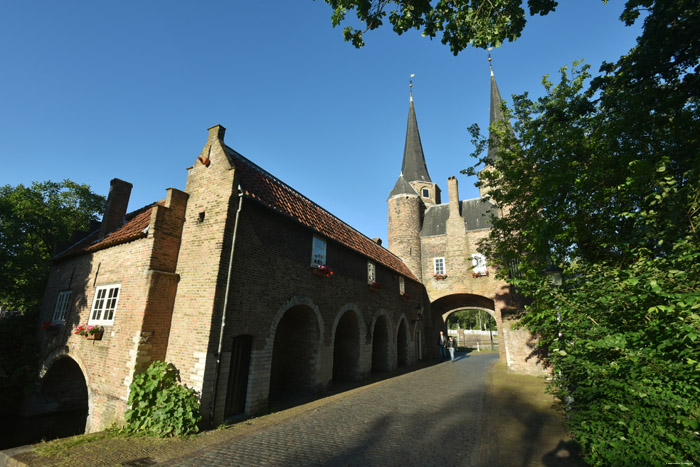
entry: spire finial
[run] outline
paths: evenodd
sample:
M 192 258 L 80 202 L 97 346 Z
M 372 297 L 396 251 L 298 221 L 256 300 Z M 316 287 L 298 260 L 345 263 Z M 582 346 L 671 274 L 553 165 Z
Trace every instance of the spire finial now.
M 415 75 L 413 72 L 409 77 L 409 85 L 410 95 L 410 99 L 411 103 L 413 101 L 412 94 L 412 89 L 413 85 L 412 80 L 415 76 Z
M 492 62 L 491 53 L 490 53 L 493 48 L 494 47 L 490 47 L 486 50 L 488 50 L 488 59 L 490 70 L 491 76 L 493 77 L 494 75 L 492 66 Z

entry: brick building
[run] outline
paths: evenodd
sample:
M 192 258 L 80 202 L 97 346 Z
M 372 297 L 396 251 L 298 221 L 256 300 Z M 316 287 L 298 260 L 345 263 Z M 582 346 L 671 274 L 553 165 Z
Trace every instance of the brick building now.
M 315 391 L 337 381 L 359 381 L 373 372 L 386 372 L 437 355 L 436 337 L 448 314 L 465 306 L 489 310 L 498 321 L 501 351 L 512 367 L 517 368 L 514 335 L 501 317 L 508 308 L 508 287 L 491 275 L 475 277 L 482 266 L 471 267 L 476 241 L 489 231 L 486 215 L 497 207 L 479 200 L 458 201 L 456 178 L 449 179 L 449 203 L 441 205 L 439 188 L 429 179 L 411 98 L 402 174 L 389 197 L 389 250 L 368 238 L 223 143 L 226 129 L 219 125 L 210 128 L 207 143 L 188 171 L 185 191 L 168 188 L 164 200 L 126 214 L 131 184 L 112 179 L 104 220 L 55 257 L 41 311 L 41 320 L 63 325 L 41 333 L 42 356 L 40 388 L 27 405 L 29 413 L 81 410 L 86 413 L 86 431 L 97 431 L 122 420 L 133 375 L 143 370 L 155 359 L 175 364 L 184 384 L 200 392 L 204 422 L 216 424 L 233 415 L 260 413 L 279 393 Z M 105 327 L 101 338 L 74 334 L 77 327 L 85 324 Z M 437 282 L 437 272 L 448 277 Z

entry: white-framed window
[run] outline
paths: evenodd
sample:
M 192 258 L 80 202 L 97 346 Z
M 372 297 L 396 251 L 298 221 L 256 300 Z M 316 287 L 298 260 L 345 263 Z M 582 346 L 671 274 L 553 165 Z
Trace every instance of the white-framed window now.
M 68 290 L 59 292 L 56 303 L 53 315 L 52 322 L 64 322 L 66 318 L 69 307 L 69 301 L 71 294 L 71 290 Z
M 428 188 L 423 188 L 422 191 L 422 197 L 427 198 L 431 197 L 430 196 L 430 192 Z
M 312 266 L 318 266 L 326 264 L 326 240 L 316 236 L 313 236 L 312 247 L 312 258 L 311 262 Z
M 434 274 L 438 274 L 443 275 L 446 273 L 445 261 L 445 257 L 436 257 L 438 258 L 434 258 Z
M 402 296 L 405 292 L 405 281 L 403 276 L 399 276 L 399 291 Z
M 88 324 L 92 325 L 96 324 L 105 325 L 109 325 L 113 323 L 118 301 L 120 289 L 120 284 L 111 284 L 97 287 Z
M 376 281 L 376 267 L 374 263 L 370 261 L 368 261 L 367 266 L 367 274 L 368 284 L 374 284 Z
M 487 270 L 486 259 L 484 255 L 477 253 L 476 254 L 472 254 L 472 258 L 473 274 L 483 275 L 487 275 Z

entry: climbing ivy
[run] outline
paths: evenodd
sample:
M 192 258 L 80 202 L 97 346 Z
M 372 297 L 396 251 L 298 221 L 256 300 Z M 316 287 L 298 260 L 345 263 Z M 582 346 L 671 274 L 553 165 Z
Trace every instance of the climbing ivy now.
M 180 436 L 196 433 L 201 419 L 199 399 L 195 390 L 179 384 L 179 372 L 173 365 L 160 361 L 154 361 L 145 372 L 135 376 L 130 388 L 128 403 L 130 407 L 125 413 L 126 426 L 125 431 L 135 433 L 142 433 L 159 437 Z

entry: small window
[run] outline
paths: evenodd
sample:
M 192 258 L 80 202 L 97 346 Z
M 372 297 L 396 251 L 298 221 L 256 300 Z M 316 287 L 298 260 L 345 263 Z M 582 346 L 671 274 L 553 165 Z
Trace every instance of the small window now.
M 69 308 L 69 301 L 71 294 L 71 290 L 61 291 L 58 296 L 55 307 L 52 322 L 64 322 Z
M 367 276 L 369 285 L 370 284 L 374 284 L 376 281 L 376 268 L 374 263 L 372 262 L 368 262 L 367 265 L 367 269 L 368 274 Z
M 444 257 L 440 257 L 438 258 L 434 258 L 434 274 L 438 274 L 442 275 L 446 274 L 445 261 Z
M 88 324 L 106 324 L 108 325 L 113 323 L 118 301 L 120 288 L 120 284 L 115 285 L 101 286 L 97 287 L 90 317 Z
M 430 193 L 429 189 L 425 188 L 423 188 L 422 191 L 422 197 L 427 198 L 429 198 L 430 197 Z
M 484 255 L 477 253 L 472 255 L 473 275 L 488 275 L 486 260 Z
M 313 235 L 312 252 L 312 266 L 320 266 L 326 264 L 326 241 L 319 237 Z
M 399 276 L 399 291 L 402 296 L 405 292 L 405 281 L 403 276 Z

